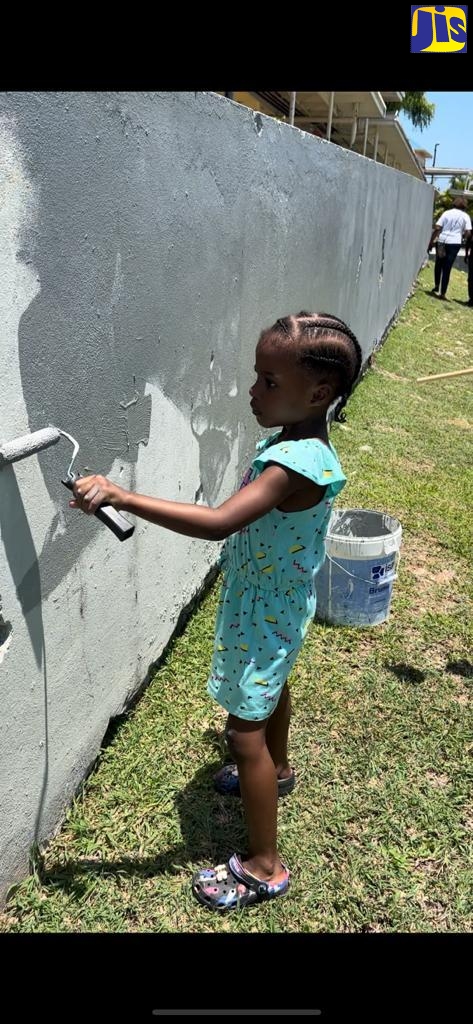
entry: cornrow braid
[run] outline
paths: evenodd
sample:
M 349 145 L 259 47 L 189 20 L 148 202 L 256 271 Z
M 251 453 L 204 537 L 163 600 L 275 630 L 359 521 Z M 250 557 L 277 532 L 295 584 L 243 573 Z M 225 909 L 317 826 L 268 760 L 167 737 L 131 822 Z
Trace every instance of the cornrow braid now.
M 346 415 L 342 412 L 359 377 L 362 366 L 362 350 L 355 335 L 346 323 L 335 315 L 323 312 L 313 313 L 303 310 L 295 315 L 279 318 L 270 330 L 264 334 L 282 338 L 282 334 L 298 347 L 297 357 L 299 362 L 312 368 L 325 365 L 339 371 L 341 391 L 334 412 L 334 419 L 342 423 Z M 333 335 L 345 340 L 341 349 Z M 346 340 L 350 343 L 351 355 L 346 346 Z
M 286 335 L 290 338 L 292 337 L 289 329 L 286 322 L 286 318 L 279 318 L 276 323 L 280 326 Z
M 344 321 L 334 315 L 321 312 L 317 315 L 317 321 L 319 327 L 328 331 L 336 330 L 340 334 L 348 338 L 352 345 L 355 355 L 355 367 L 351 379 L 348 383 L 348 387 L 343 391 L 338 402 L 334 412 L 334 419 L 338 422 L 345 422 L 346 416 L 343 410 L 349 398 L 360 375 L 363 359 L 361 347 L 354 333 Z

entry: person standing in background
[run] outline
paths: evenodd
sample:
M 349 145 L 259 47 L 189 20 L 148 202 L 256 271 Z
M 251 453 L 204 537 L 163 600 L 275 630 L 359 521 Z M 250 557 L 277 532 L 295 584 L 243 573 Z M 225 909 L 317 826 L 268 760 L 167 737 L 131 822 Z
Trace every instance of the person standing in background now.
M 468 265 L 468 299 L 467 306 L 473 306 L 473 261 L 472 257 L 473 239 L 473 235 L 471 231 L 465 243 L 465 261 Z
M 444 212 L 439 218 L 432 232 L 428 248 L 428 253 L 436 241 L 436 256 L 434 270 L 435 285 L 430 293 L 445 301 L 451 269 L 458 254 L 464 235 L 468 243 L 471 235 L 472 226 L 470 217 L 466 212 L 466 201 L 463 197 L 459 197 L 454 200 L 452 208 Z

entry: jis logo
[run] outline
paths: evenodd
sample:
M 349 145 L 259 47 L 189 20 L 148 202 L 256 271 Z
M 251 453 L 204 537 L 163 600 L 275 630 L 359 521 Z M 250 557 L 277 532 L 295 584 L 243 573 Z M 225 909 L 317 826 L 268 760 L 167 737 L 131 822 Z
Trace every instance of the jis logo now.
M 468 5 L 454 6 L 427 6 L 411 5 L 411 44 L 410 48 L 412 53 L 428 52 L 443 53 L 467 53 L 467 25 Z

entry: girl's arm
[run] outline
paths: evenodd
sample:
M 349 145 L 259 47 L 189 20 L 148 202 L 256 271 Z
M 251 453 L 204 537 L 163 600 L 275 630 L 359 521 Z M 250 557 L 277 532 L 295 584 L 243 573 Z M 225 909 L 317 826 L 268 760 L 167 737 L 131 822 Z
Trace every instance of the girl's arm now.
M 70 507 L 78 508 L 87 513 L 94 513 L 101 504 L 109 504 L 119 510 L 131 513 L 157 525 L 191 537 L 218 541 L 248 525 L 278 506 L 297 491 L 307 487 L 308 479 L 282 466 L 272 464 L 265 469 L 257 479 L 246 486 L 216 508 L 207 507 L 155 498 L 127 491 L 101 476 L 96 475 L 79 478 L 74 485 L 74 500 L 69 502 Z M 321 497 L 325 489 L 318 488 Z

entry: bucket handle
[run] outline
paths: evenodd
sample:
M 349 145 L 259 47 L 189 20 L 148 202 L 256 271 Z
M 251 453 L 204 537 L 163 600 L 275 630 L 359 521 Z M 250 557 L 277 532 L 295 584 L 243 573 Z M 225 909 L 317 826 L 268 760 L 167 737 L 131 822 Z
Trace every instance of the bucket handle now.
M 373 585 L 378 581 L 372 580 L 368 580 L 364 578 L 350 572 L 327 553 L 326 554 L 326 558 L 335 565 L 343 572 L 349 576 L 360 581 Z M 398 574 L 394 573 L 389 579 L 389 582 L 394 581 L 398 578 Z

